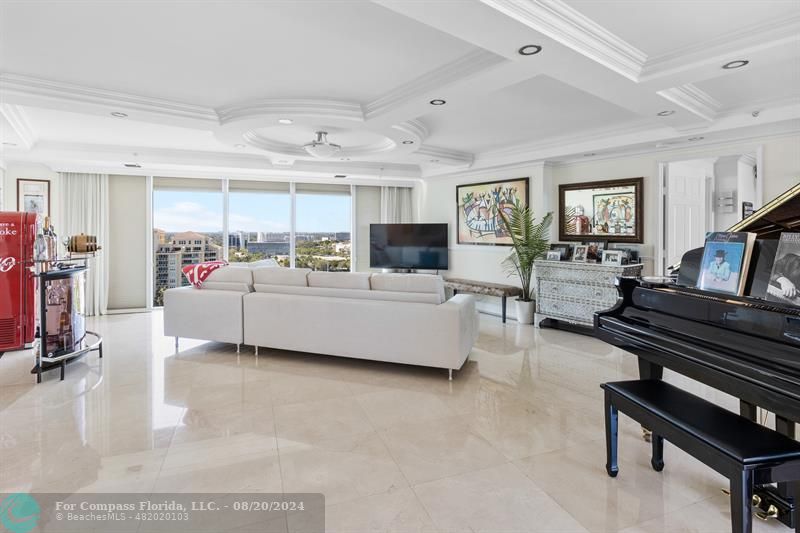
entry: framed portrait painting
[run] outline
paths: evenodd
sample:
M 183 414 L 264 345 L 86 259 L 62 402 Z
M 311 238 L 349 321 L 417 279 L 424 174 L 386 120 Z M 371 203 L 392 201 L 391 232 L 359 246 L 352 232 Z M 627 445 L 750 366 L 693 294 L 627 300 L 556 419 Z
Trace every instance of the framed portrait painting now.
M 44 180 L 20 178 L 17 181 L 17 211 L 36 213 L 41 216 L 50 216 L 50 184 L 49 180 Z
M 461 185 L 457 186 L 457 244 L 468 244 L 502 246 L 512 246 L 512 241 L 505 228 L 500 217 L 500 212 L 510 213 L 511 207 L 518 202 L 523 206 L 528 206 L 529 177 Z

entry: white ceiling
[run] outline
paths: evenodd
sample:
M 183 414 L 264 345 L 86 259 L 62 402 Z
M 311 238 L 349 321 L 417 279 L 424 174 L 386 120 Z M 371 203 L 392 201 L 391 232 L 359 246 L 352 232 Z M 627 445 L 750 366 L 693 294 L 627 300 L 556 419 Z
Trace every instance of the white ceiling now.
M 113 171 L 132 159 L 142 164 L 141 173 L 213 171 L 286 174 L 288 169 L 322 177 L 335 173 L 425 178 L 453 172 L 544 159 L 560 161 L 601 149 L 606 154 L 700 137 L 713 142 L 748 137 L 748 131 L 800 131 L 800 2 L 793 0 L 609 0 L 313 1 L 89 1 L 29 2 L 0 0 L 0 142 L 0 159 L 38 161 L 60 168 L 95 168 Z M 344 150 L 331 160 L 314 160 L 299 148 L 323 127 Z M 522 56 L 516 50 L 530 43 L 544 47 L 538 55 Z M 741 58 L 750 62 L 745 68 L 724 71 L 722 64 Z M 447 105 L 431 106 L 430 99 L 446 99 Z M 294 120 L 291 126 L 278 125 L 280 117 Z M 112 118 L 111 112 L 125 112 L 126 118 Z M 675 111 L 668 117 L 658 117 L 659 111 Z

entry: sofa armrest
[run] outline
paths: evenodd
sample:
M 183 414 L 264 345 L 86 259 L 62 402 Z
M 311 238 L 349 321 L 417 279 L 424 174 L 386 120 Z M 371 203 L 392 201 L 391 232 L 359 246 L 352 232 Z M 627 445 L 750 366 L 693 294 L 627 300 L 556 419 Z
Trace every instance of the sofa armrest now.
M 465 360 L 477 340 L 479 333 L 479 315 L 476 306 L 475 298 L 471 295 L 462 293 L 454 296 L 439 306 L 443 311 L 454 314 L 458 324 L 458 333 L 459 353 L 462 354 Z

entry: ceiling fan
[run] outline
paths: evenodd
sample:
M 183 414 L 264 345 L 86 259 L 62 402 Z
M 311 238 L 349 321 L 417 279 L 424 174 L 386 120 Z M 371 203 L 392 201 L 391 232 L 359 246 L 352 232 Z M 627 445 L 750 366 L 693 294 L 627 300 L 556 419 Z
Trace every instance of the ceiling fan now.
M 317 158 L 329 158 L 341 150 L 341 145 L 330 143 L 327 138 L 327 132 L 321 131 L 316 131 L 316 139 L 302 146 L 308 154 Z

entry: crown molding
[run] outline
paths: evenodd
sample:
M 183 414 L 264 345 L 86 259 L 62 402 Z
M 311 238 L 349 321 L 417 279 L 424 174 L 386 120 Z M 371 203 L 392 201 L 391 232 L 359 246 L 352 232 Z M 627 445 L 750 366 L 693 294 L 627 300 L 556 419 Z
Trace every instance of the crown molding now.
M 650 57 L 645 61 L 639 81 L 643 82 L 652 80 L 679 72 L 692 69 L 710 63 L 716 64 L 722 61 L 740 59 L 746 54 L 800 42 L 800 14 L 771 20 L 727 33 L 706 41 L 678 49 L 668 53 Z
M 746 165 L 750 166 L 754 166 L 757 164 L 757 160 L 755 156 L 755 155 L 748 154 L 744 154 L 739 157 L 738 161 Z
M 710 95 L 693 84 L 686 84 L 681 86 L 668 89 L 656 92 L 657 94 L 703 119 L 710 122 L 714 120 L 719 112 L 723 107 L 722 103 L 717 100 Z
M 560 0 L 480 0 L 486 5 L 568 47 L 616 72 L 632 81 L 637 81 L 647 58 L 645 53 L 612 33 Z
M 485 70 L 507 61 L 502 57 L 486 50 L 478 48 L 463 56 L 432 71 L 418 77 L 393 89 L 365 105 L 365 118 L 369 120 L 393 110 L 407 102 L 429 95 L 433 91 L 468 77 L 473 76 Z
M 436 162 L 443 165 L 471 165 L 474 160 L 473 154 L 429 145 L 421 145 L 414 154 L 420 158 L 428 160 L 433 159 L 439 160 Z
M 216 114 L 219 119 L 219 123 L 223 125 L 240 120 L 264 116 L 283 116 L 325 118 L 354 122 L 364 122 L 364 113 L 361 105 L 353 102 L 330 100 L 300 99 L 265 99 L 238 104 L 223 106 L 216 109 Z
M 25 148 L 30 149 L 36 142 L 37 138 L 26 116 L 23 108 L 17 105 L 4 103 L 0 105 L 0 112 L 4 117 L 19 138 Z
M 213 109 L 161 99 L 153 98 L 53 81 L 7 73 L 0 73 L 0 88 L 6 100 L 15 97 L 29 98 L 34 97 L 68 104 L 81 103 L 105 107 L 109 109 L 149 113 L 181 119 L 188 119 L 216 124 L 218 120 L 217 114 Z

